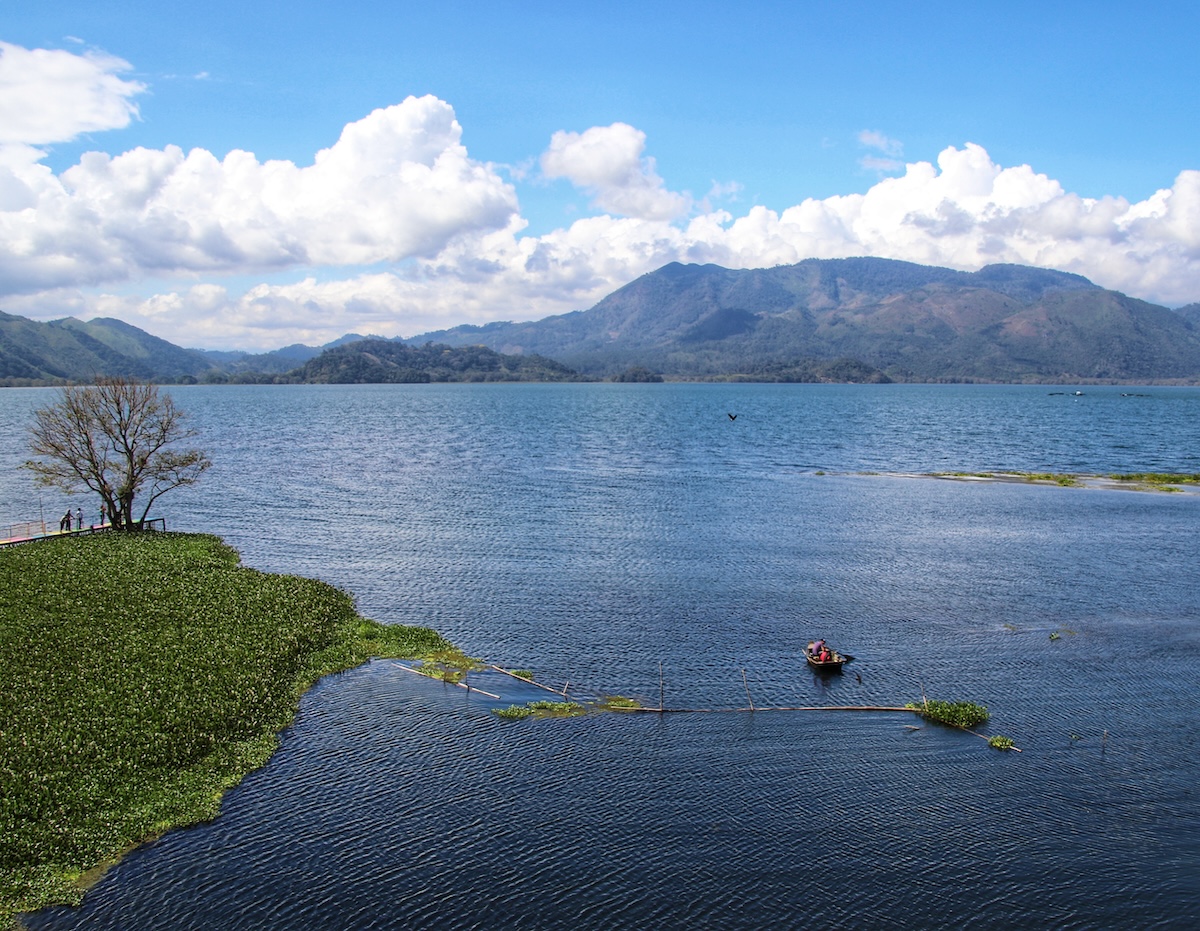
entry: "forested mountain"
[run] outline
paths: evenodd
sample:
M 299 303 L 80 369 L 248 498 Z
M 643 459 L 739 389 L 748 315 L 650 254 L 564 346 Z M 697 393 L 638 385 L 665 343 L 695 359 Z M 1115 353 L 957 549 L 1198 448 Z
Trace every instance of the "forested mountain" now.
M 70 317 L 44 323 L 0 312 L 0 385 L 37 385 L 87 382 L 98 376 L 121 376 L 166 383 L 249 381 L 269 380 L 262 377 L 287 373 L 329 348 L 365 338 L 353 333 L 320 348 L 297 344 L 267 353 L 184 349 L 116 319 L 98 318 L 85 322 Z
M 430 343 L 417 347 L 397 341 L 374 338 L 350 343 L 326 350 L 278 381 L 325 384 L 529 381 L 577 381 L 576 373 L 555 361 L 535 355 L 504 355 L 481 346 L 452 347 Z
M 679 377 L 760 377 L 785 368 L 807 369 L 836 360 L 903 380 L 1060 381 L 1097 380 L 1200 380 L 1200 321 L 1102 288 L 1077 275 L 1013 265 L 993 265 L 972 273 L 883 259 L 807 260 L 770 269 L 733 270 L 711 265 L 668 265 L 621 288 L 589 310 L 529 322 L 458 328 L 417 337 L 412 343 L 431 339 L 453 345 L 480 344 L 508 353 L 535 352 L 553 357 L 587 374 L 603 376 L 634 366 Z
M 124 376 L 165 383 L 411 383 L 457 381 L 574 381 L 580 376 L 559 362 L 534 355 L 507 356 L 481 346 L 454 347 L 430 344 L 415 347 L 398 340 L 348 335 L 322 349 L 297 345 L 266 354 L 186 350 L 116 320 L 98 319 L 85 323 L 71 318 L 45 323 L 0 313 L 0 386 L 87 383 L 99 376 Z
M 87 381 L 99 375 L 120 375 L 149 380 L 170 381 L 201 377 L 214 367 L 200 352 L 181 348 L 115 319 L 98 318 L 86 323 L 72 318 L 48 322 L 39 322 L 0 312 L 0 384 L 21 385 Z
M 592 308 L 531 322 L 459 327 L 405 341 L 348 335 L 321 348 L 296 345 L 264 354 L 183 349 L 114 319 L 37 321 L 0 313 L 0 385 L 83 382 L 100 375 L 123 375 L 164 382 L 385 382 L 529 380 L 699 378 L 769 381 L 835 381 L 1200 382 L 1200 303 L 1175 311 L 1103 289 L 1077 275 L 1013 265 L 992 265 L 973 273 L 882 259 L 806 260 L 795 265 L 743 270 L 673 263 L 621 287 Z

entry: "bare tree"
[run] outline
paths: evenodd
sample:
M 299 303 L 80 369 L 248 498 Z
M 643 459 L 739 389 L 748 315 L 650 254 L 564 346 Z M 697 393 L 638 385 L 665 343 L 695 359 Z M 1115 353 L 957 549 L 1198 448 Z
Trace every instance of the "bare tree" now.
M 169 447 L 196 435 L 184 425 L 185 415 L 168 395 L 160 395 L 157 387 L 118 377 L 100 377 L 94 386 L 69 386 L 62 389 L 58 403 L 35 412 L 35 422 L 30 428 L 32 452 L 43 459 L 27 461 L 24 466 L 35 472 L 39 484 L 73 491 L 83 487 L 99 494 L 116 531 L 140 528 L 156 499 L 170 489 L 194 484 L 212 463 L 201 449 L 175 450 Z M 134 500 L 139 497 L 146 503 L 139 517 L 134 518 Z

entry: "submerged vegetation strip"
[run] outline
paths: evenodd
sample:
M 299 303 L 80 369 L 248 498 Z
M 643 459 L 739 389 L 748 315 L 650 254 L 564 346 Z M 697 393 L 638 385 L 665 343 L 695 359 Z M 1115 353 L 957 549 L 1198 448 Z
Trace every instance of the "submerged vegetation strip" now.
M 959 471 L 926 473 L 931 477 L 947 479 L 1009 481 L 1026 482 L 1038 484 L 1052 483 L 1067 487 L 1120 486 L 1143 490 L 1178 491 L 1182 485 L 1200 485 L 1200 473 L 1109 473 L 1105 474 L 1037 472 L 1003 470 L 974 472 Z
M 985 706 L 972 702 L 923 699 L 922 704 L 912 703 L 900 706 L 856 705 L 785 706 L 709 708 L 697 708 L 646 706 L 634 699 L 618 696 L 607 696 L 598 701 L 582 703 L 569 700 L 541 700 L 494 709 L 492 713 L 503 720 L 522 720 L 526 718 L 573 717 L 596 711 L 636 712 L 654 714 L 702 714 L 780 712 L 892 712 L 915 713 L 929 721 L 960 729 L 986 740 L 993 749 L 1020 751 L 1011 738 L 1002 735 L 986 736 L 973 729 L 989 720 L 990 715 Z
M 357 616 L 351 596 L 325 583 L 293 576 L 267 574 L 240 566 L 238 554 L 214 536 L 158 533 L 61 538 L 0 550 L 0 926 L 11 925 L 15 913 L 81 899 L 84 878 L 131 847 L 176 826 L 207 820 L 217 815 L 222 794 L 273 754 L 279 732 L 292 721 L 302 693 L 322 676 L 356 666 L 373 656 L 416 658 L 449 656 L 452 647 L 432 629 L 383 625 Z

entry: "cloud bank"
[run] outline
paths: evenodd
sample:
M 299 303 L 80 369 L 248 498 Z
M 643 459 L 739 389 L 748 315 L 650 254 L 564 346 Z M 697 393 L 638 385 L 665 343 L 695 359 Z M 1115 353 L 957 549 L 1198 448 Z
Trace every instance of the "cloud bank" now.
M 588 307 L 615 288 L 672 260 L 758 268 L 816 257 L 879 256 L 965 269 L 1006 261 L 1074 272 L 1137 297 L 1173 305 L 1200 300 L 1200 171 L 1186 170 L 1145 201 L 1082 198 L 1028 165 L 1000 166 L 978 144 L 951 145 L 930 161 L 901 162 L 902 144 L 872 130 L 859 135 L 875 170 L 893 172 L 863 192 L 812 200 L 779 210 L 757 205 L 737 216 L 669 188 L 646 150 L 646 134 L 625 123 L 554 133 L 538 160 L 541 183 L 566 181 L 588 197 L 596 213 L 540 236 L 527 235 L 516 188 L 501 167 L 469 156 L 453 108 L 435 97 L 412 97 L 351 123 L 307 165 L 257 159 L 252 153 L 134 149 L 115 156 L 92 151 L 58 176 L 46 166 L 40 146 L 126 125 L 138 115 L 134 99 L 145 87 L 117 76 L 130 66 L 112 56 L 30 51 L 0 42 L 0 309 L 36 318 L 115 316 L 182 345 L 268 349 L 299 341 L 317 345 L 349 332 L 409 336 L 462 323 L 528 319 Z

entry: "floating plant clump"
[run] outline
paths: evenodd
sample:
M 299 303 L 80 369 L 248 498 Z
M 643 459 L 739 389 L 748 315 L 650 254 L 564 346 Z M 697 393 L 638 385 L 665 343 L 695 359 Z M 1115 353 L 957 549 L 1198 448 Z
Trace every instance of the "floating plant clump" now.
M 584 705 L 571 701 L 543 700 L 530 701 L 524 705 L 513 705 L 503 709 L 493 709 L 493 714 L 507 720 L 519 720 L 530 716 L 542 718 L 551 717 L 569 717 L 578 716 L 586 713 L 587 709 Z
M 984 723 L 991 717 L 986 706 L 967 701 L 951 702 L 932 699 L 925 701 L 920 705 L 910 703 L 905 707 L 917 712 L 925 719 L 950 726 L 969 729 Z

